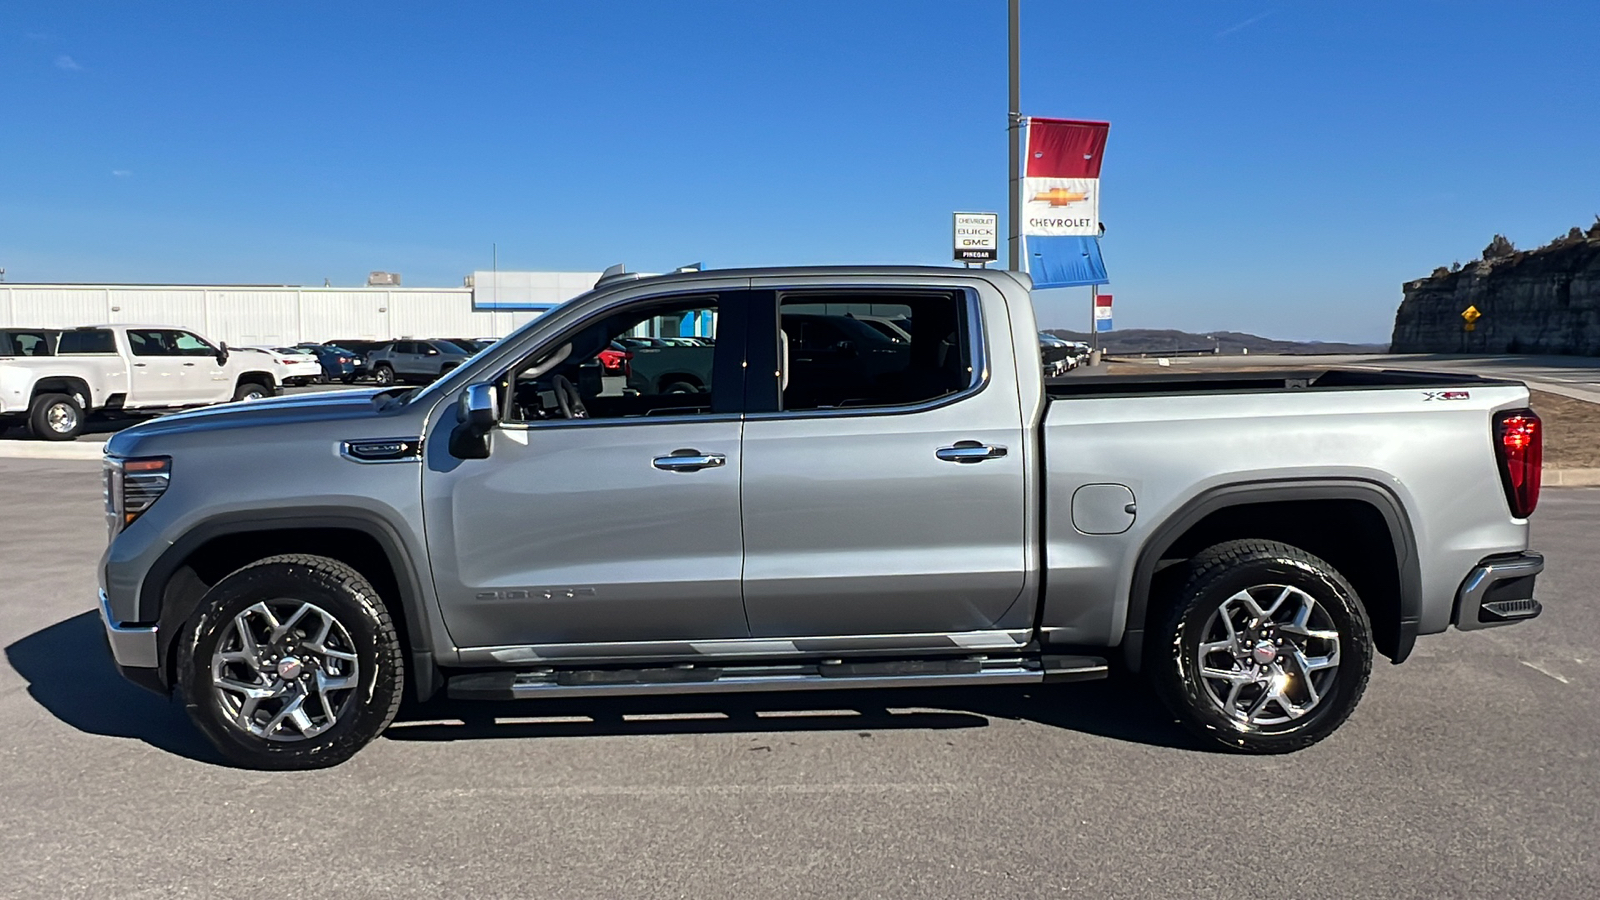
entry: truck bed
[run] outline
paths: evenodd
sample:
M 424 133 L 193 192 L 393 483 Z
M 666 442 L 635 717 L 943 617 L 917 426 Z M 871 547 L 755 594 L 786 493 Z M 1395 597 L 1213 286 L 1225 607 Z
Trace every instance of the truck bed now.
M 1464 374 L 1346 368 L 1312 368 L 1308 369 L 1273 369 L 1115 376 L 1082 376 L 1046 380 L 1046 396 L 1052 400 L 1133 395 L 1159 396 L 1193 394 L 1272 393 L 1290 391 L 1337 391 L 1405 388 L 1425 389 L 1519 384 L 1515 381 Z

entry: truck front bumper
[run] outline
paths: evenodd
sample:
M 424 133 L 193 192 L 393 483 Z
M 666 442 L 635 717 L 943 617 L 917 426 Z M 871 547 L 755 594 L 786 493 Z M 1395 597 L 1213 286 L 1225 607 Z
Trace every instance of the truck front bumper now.
M 156 627 L 122 625 L 114 620 L 106 593 L 99 591 L 99 603 L 102 620 L 111 654 L 120 674 L 134 683 L 163 694 L 167 693 L 167 687 L 161 675 L 159 660 L 159 647 Z
M 1518 554 L 1492 557 L 1484 560 L 1469 574 L 1458 590 L 1453 617 L 1453 622 L 1459 630 L 1474 630 L 1510 624 L 1535 618 L 1542 612 L 1542 606 L 1533 596 L 1536 576 L 1542 572 L 1545 563 L 1542 555 L 1531 551 Z

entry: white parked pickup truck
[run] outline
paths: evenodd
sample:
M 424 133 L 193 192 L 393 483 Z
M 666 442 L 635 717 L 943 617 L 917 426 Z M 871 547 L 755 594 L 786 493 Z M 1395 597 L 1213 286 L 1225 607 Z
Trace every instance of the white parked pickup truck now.
M 232 354 L 224 343 L 215 345 L 187 330 L 162 326 L 108 325 L 63 330 L 52 353 L 0 357 L 0 427 L 25 423 L 34 436 L 47 440 L 72 440 L 80 433 L 89 413 L 120 410 L 155 412 L 236 400 L 257 399 L 279 393 L 279 380 L 258 354 Z

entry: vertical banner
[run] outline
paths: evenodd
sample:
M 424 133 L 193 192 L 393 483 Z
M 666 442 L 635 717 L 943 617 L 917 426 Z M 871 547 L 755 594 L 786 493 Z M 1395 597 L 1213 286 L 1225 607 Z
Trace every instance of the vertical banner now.
M 1094 304 L 1094 326 L 1097 333 L 1109 332 L 1113 330 L 1112 306 L 1113 296 L 1109 294 L 1100 294 L 1095 297 Z
M 1109 129 L 1109 123 L 1029 117 L 1026 126 L 1026 162 L 1021 187 L 1022 230 L 1026 264 L 1036 287 L 1064 287 L 1103 284 L 1109 282 L 1099 247 L 1099 174 Z

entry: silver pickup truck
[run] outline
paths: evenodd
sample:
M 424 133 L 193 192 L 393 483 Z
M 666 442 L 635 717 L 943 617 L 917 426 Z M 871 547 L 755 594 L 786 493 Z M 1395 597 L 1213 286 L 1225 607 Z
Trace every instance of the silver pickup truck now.
M 1206 740 L 1248 753 L 1293 751 L 1329 735 L 1358 704 L 1376 654 L 1402 662 L 1419 635 L 1508 624 L 1538 615 L 1532 586 L 1544 563 L 1526 544 L 1540 482 L 1541 426 L 1522 384 L 1467 377 L 1338 369 L 1188 376 L 1082 376 L 1045 384 L 1028 278 L 1001 271 L 882 267 L 743 270 L 612 276 L 426 387 L 288 397 L 168 416 L 121 432 L 106 447 L 105 488 L 111 540 L 100 567 L 104 624 L 118 667 L 137 684 L 182 695 L 196 724 L 228 759 L 249 767 L 288 769 L 336 765 L 385 730 L 404 696 L 490 699 L 1071 681 L 1141 671 L 1175 715 Z M 631 336 L 713 358 L 705 384 L 665 388 L 629 376 L 612 341 Z M 890 320 L 904 336 L 861 325 Z

